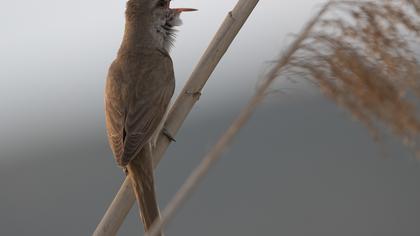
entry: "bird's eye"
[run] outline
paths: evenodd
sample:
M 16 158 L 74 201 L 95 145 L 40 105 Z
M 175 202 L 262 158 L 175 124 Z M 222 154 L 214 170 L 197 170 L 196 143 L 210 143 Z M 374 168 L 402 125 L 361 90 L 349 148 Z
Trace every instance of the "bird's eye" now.
M 163 7 L 161 8 L 165 7 L 169 7 L 170 0 L 160 0 L 157 5 L 159 7 Z

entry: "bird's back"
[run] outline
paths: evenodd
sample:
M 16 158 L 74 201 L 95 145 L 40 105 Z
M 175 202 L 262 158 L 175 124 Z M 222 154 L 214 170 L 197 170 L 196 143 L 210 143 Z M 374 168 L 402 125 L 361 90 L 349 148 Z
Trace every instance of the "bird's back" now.
M 105 94 L 106 118 L 109 140 L 116 159 L 120 165 L 124 165 L 128 163 L 152 137 L 153 133 L 157 128 L 162 120 L 174 91 L 175 83 L 172 61 L 168 54 L 156 49 L 121 55 L 112 63 L 108 75 Z

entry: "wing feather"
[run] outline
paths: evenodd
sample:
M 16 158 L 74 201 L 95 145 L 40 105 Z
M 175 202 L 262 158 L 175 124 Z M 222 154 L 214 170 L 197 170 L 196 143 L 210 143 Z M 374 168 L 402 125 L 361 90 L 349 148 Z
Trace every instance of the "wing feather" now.
M 106 124 L 108 139 L 111 149 L 117 162 L 120 163 L 121 158 L 123 154 L 124 146 L 124 127 L 125 113 L 123 96 L 122 87 L 123 86 L 122 79 L 123 75 L 121 70 L 117 62 L 114 62 L 110 67 L 106 84 L 105 93 L 105 112 Z
M 127 165 L 131 160 L 135 158 L 140 151 L 150 140 L 164 117 L 166 111 L 174 91 L 175 85 L 174 75 L 172 63 L 170 57 L 159 54 L 158 58 L 154 57 L 150 58 L 146 66 L 147 70 L 140 67 L 139 72 L 131 71 L 130 76 L 134 82 L 129 84 L 125 99 L 123 92 L 124 88 L 116 86 L 111 82 L 107 86 L 107 91 L 114 95 L 106 101 L 108 137 L 117 162 L 123 166 Z M 121 97 L 111 92 L 115 86 L 118 93 L 122 93 Z M 154 61 L 159 63 L 150 63 Z

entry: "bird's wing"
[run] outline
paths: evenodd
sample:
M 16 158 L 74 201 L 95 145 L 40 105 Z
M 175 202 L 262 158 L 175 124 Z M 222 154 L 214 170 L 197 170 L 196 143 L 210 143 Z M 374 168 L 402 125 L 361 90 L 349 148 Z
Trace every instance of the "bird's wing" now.
M 146 71 L 141 73 L 141 79 L 138 79 L 135 87 L 131 95 L 124 127 L 126 134 L 124 141 L 124 150 L 122 158 L 122 165 L 126 165 L 130 161 L 135 158 L 138 153 L 150 140 L 164 117 L 174 91 L 175 85 L 173 67 L 171 59 L 168 57 L 160 55 L 158 60 L 151 60 L 149 62 L 158 61 L 158 63 L 149 63 Z
M 112 150 L 117 163 L 120 163 L 121 158 L 123 154 L 124 146 L 124 122 L 126 115 L 126 110 L 124 104 L 123 80 L 123 76 L 121 68 L 117 62 L 114 62 L 111 66 L 109 70 L 106 84 L 105 93 L 105 112 L 106 124 L 108 139 L 110 146 Z

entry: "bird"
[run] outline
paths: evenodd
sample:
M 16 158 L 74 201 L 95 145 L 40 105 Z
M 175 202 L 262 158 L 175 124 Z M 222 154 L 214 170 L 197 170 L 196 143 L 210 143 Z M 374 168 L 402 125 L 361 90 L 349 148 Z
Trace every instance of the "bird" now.
M 155 190 L 152 154 L 153 147 L 158 135 L 164 131 L 164 122 L 175 87 L 175 80 L 173 63 L 169 53 L 174 43 L 176 28 L 182 24 L 180 17 L 181 13 L 196 10 L 191 8 L 170 8 L 170 0 L 128 0 L 126 4 L 124 36 L 116 57 L 109 67 L 105 88 L 105 117 L 108 140 L 116 162 L 121 167 L 131 179 L 137 202 L 141 212 L 140 216 L 146 232 L 160 216 Z M 173 142 L 173 137 L 167 132 L 163 133 Z

